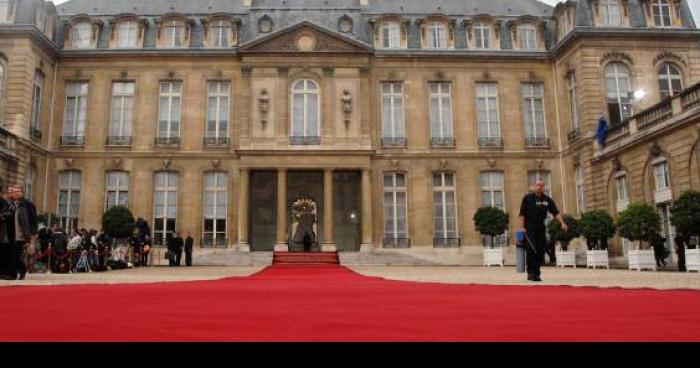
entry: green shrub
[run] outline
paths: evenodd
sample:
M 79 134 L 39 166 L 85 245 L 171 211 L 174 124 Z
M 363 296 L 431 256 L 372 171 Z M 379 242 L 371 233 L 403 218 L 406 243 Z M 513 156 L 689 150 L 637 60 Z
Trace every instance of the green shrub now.
M 493 207 L 483 207 L 478 209 L 473 218 L 476 229 L 482 234 L 490 237 L 490 247 L 493 248 L 493 243 L 494 237 L 502 234 L 507 230 L 509 222 L 509 218 L 507 214 L 500 209 Z
M 671 222 L 679 234 L 688 237 L 700 235 L 700 192 L 694 191 L 687 191 L 680 196 L 677 200 L 673 202 L 673 206 L 671 209 Z
M 102 218 L 102 226 L 106 234 L 114 239 L 124 239 L 129 237 L 133 234 L 135 222 L 134 218 L 131 212 L 127 207 L 115 206 L 105 212 Z
M 562 231 L 561 224 L 556 220 L 552 220 L 548 225 L 547 230 L 552 240 L 561 244 L 562 250 L 567 251 L 569 243 L 574 239 L 580 236 L 580 232 L 579 223 L 573 216 L 569 215 L 563 215 L 562 217 L 568 228 L 566 232 Z
M 607 212 L 600 210 L 584 213 L 579 221 L 581 233 L 588 241 L 598 246 L 597 249 L 607 249 L 607 240 L 615 235 L 616 227 L 613 219 Z
M 617 223 L 618 233 L 623 237 L 632 241 L 638 241 L 641 249 L 642 242 L 650 242 L 661 233 L 660 216 L 654 207 L 645 203 L 635 203 L 630 205 L 627 209 L 620 213 Z

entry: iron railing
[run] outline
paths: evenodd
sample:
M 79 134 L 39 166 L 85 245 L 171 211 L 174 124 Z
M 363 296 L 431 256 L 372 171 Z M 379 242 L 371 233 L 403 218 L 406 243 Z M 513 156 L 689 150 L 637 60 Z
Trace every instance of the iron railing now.
M 408 238 L 383 238 L 382 243 L 383 247 L 386 248 L 394 248 L 392 249 L 401 248 L 410 248 L 410 239 Z
M 321 138 L 318 136 L 290 136 L 289 139 L 290 145 L 320 145 Z
M 107 143 L 105 143 L 109 146 L 131 146 L 132 144 L 132 140 L 133 140 L 131 136 L 109 136 L 107 139 Z
M 405 138 L 396 138 L 384 137 L 381 139 L 381 143 L 383 147 L 406 147 L 407 145 L 407 139 Z
M 159 146 L 175 146 L 180 144 L 180 137 L 158 137 L 156 138 L 155 139 L 155 144 Z
M 501 148 L 505 145 L 504 144 L 503 138 L 499 137 L 480 137 L 478 141 L 480 147 L 485 148 Z
M 456 142 L 455 138 L 449 138 L 433 138 L 431 139 L 431 143 L 432 147 L 448 148 L 452 148 L 456 146 Z
M 209 147 L 223 147 L 228 146 L 230 141 L 228 137 L 205 137 L 204 140 L 204 146 Z
M 75 136 L 65 136 L 65 135 L 60 137 L 60 145 L 63 146 L 83 146 L 85 142 L 85 138 L 86 137 L 77 135 Z
M 571 143 L 572 143 L 578 140 L 581 136 L 581 129 L 577 127 L 572 130 L 567 134 L 568 142 Z
M 549 148 L 550 146 L 550 139 L 546 137 L 526 137 L 525 140 L 525 146 L 529 148 Z
M 436 248 L 457 248 L 461 246 L 461 238 L 434 238 L 433 241 L 433 246 Z
M 40 141 L 41 139 L 42 141 L 42 133 L 39 129 L 33 128 L 31 128 L 30 131 L 30 135 L 32 139 Z

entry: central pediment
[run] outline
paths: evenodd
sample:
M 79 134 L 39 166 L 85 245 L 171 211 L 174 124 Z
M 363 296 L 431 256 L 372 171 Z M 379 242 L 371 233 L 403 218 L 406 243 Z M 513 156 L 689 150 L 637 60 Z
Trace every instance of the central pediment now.
M 362 54 L 373 53 L 374 49 L 364 43 L 312 23 L 307 21 L 303 21 L 295 25 L 280 30 L 255 40 L 245 43 L 237 50 L 241 53 L 349 53 Z

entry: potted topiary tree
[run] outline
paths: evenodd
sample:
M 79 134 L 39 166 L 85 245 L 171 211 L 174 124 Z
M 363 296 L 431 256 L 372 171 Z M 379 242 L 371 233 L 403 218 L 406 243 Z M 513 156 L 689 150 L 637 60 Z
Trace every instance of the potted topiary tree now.
M 671 211 L 671 222 L 677 232 L 685 238 L 700 237 L 700 192 L 694 191 L 687 191 L 680 196 L 673 204 Z M 694 271 L 700 272 L 700 247 L 685 248 L 685 256 L 686 268 L 687 272 Z
M 628 206 L 628 208 L 620 213 L 617 223 L 618 233 L 623 237 L 632 241 L 636 241 L 636 249 L 631 249 L 628 253 L 629 270 L 635 269 L 639 271 L 646 269 L 656 270 L 656 263 L 653 250 L 648 248 L 644 249 L 643 242 L 649 242 L 660 234 L 661 228 L 661 219 L 655 208 L 648 204 L 644 203 L 636 203 Z
M 504 266 L 504 254 L 506 247 L 498 246 L 494 248 L 494 238 L 504 233 L 508 229 L 509 218 L 507 214 L 501 209 L 493 207 L 484 207 L 478 209 L 473 219 L 476 229 L 484 236 L 489 236 L 489 247 L 483 247 L 484 263 L 485 266 L 496 265 Z
M 558 267 L 572 266 L 576 268 L 576 255 L 575 251 L 569 251 L 569 245 L 572 240 L 580 236 L 580 231 L 578 222 L 572 215 L 563 215 L 563 219 L 567 225 L 568 230 L 565 233 L 561 228 L 559 221 L 553 220 L 548 224 L 547 229 L 552 241 L 559 243 L 561 249 L 556 251 L 556 263 Z
M 584 213 L 579 221 L 581 233 L 593 247 L 593 249 L 587 249 L 586 257 L 587 261 L 587 267 L 592 268 L 599 266 L 605 267 L 609 269 L 609 260 L 607 242 L 609 238 L 613 237 L 616 231 L 616 227 L 613 218 L 607 212 L 600 210 Z
M 124 252 L 125 255 L 128 250 L 128 238 L 132 236 L 135 228 L 135 220 L 131 212 L 128 208 L 120 206 L 114 206 L 109 209 L 103 214 L 102 221 L 102 227 L 106 235 L 111 238 L 114 246 L 119 249 L 119 252 Z

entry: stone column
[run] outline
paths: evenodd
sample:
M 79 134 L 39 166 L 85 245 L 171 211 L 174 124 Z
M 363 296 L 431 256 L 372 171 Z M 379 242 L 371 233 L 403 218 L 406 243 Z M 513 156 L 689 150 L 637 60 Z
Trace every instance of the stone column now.
M 329 252 L 333 252 L 337 250 L 333 240 L 333 169 L 326 169 L 324 172 L 324 213 L 323 240 L 322 251 Z
M 250 246 L 248 237 L 249 229 L 249 187 L 250 173 L 249 169 L 240 169 L 240 186 L 238 196 L 239 194 L 238 232 L 239 236 L 237 248 L 237 251 L 242 252 L 250 252 Z
M 276 252 L 288 252 L 287 225 L 287 169 L 278 169 L 278 190 L 277 197 L 278 201 L 277 206 L 277 236 L 275 248 Z
M 371 198 L 372 194 L 371 189 L 371 173 L 370 169 L 362 169 L 362 184 L 361 193 L 362 211 L 361 215 L 362 229 L 362 233 L 361 252 L 371 252 L 374 247 L 372 243 L 372 225 L 371 202 Z

